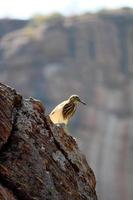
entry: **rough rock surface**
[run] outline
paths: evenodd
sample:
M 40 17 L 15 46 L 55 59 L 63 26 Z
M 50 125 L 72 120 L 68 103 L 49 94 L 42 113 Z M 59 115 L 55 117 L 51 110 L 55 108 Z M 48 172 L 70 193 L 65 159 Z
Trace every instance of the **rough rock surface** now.
M 45 114 L 45 110 L 41 102 L 31 98 L 29 99 L 24 99 L 12 89 L 0 83 L 0 200 L 16 200 L 14 199 L 23 200 L 96 200 L 97 198 L 95 190 L 96 181 L 93 172 L 88 165 L 85 158 L 79 150 L 76 141 L 71 136 L 66 134 L 62 128 L 57 127 L 51 123 L 49 119 Z
M 0 186 L 0 200 L 17 200 L 11 191 L 9 191 L 5 186 L 4 188 L 1 184 Z

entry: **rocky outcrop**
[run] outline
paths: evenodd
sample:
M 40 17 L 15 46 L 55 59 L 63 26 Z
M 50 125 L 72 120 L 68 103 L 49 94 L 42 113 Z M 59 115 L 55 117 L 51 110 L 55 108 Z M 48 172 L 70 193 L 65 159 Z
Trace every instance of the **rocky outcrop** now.
M 95 190 L 96 181 L 93 172 L 88 165 L 85 158 L 80 151 L 75 140 L 72 136 L 66 134 L 62 128 L 55 126 L 45 114 L 45 110 L 41 102 L 32 98 L 28 99 L 22 99 L 21 95 L 17 94 L 15 90 L 0 83 L 0 199 L 3 200 L 56 200 L 96 200 L 97 198 Z
M 23 28 L 27 24 L 28 20 L 24 20 L 14 19 L 4 18 L 6 19 L 0 19 L 0 28 L 1 26 L 0 31 L 0 38 L 6 34 L 19 29 Z

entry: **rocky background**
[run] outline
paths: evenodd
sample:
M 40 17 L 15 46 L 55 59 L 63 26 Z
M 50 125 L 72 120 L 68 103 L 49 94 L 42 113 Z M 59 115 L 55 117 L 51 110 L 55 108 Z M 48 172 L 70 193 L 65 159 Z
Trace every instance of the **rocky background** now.
M 110 11 L 102 11 L 96 14 L 87 13 L 83 15 L 70 17 L 66 18 L 58 14 L 49 17 L 37 16 L 27 21 L 6 19 L 0 20 L 0 81 L 14 87 L 26 97 L 32 96 L 45 102 L 46 108 L 46 113 L 49 113 L 54 106 L 72 94 L 79 94 L 82 98 L 87 103 L 87 107 L 80 106 L 75 117 L 70 123 L 69 128 L 71 135 L 75 136 L 79 142 L 80 147 L 87 156 L 88 160 L 96 175 L 98 196 L 100 200 L 132 200 L 133 196 L 133 192 L 132 188 L 133 182 L 133 160 L 132 156 L 133 150 L 133 10 L 128 8 L 124 8 L 120 10 Z

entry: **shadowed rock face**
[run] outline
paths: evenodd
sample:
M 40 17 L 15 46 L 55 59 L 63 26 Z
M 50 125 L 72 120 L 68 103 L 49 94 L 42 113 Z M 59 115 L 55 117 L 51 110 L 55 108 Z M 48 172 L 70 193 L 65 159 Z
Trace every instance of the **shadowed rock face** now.
M 1 184 L 0 187 L 0 199 L 3 200 L 17 200 L 11 191 L 9 191 L 5 186 L 4 188 Z
M 7 140 L 11 133 L 12 126 L 13 114 L 13 109 L 16 96 L 16 94 L 15 90 L 12 89 L 8 87 L 1 84 L 0 85 L 0 149 L 7 141 Z
M 97 198 L 95 190 L 96 181 L 93 172 L 88 165 L 85 158 L 79 150 L 76 142 L 72 137 L 64 132 L 62 128 L 57 127 L 50 122 L 49 118 L 45 116 L 45 111 L 41 102 L 31 98 L 29 99 L 24 99 L 12 89 L 4 85 L 0 84 L 0 200 L 16 200 L 14 199 L 26 200 L 96 200 Z

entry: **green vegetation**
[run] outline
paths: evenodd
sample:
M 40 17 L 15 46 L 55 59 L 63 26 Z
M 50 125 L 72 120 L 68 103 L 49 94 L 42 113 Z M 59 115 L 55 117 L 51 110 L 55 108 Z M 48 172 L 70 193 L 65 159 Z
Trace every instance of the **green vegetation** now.
M 38 14 L 32 17 L 29 23 L 29 25 L 34 26 L 32 27 L 37 27 L 41 25 L 43 23 L 62 23 L 64 20 L 64 16 L 59 13 L 53 13 L 53 14 L 45 16 L 46 15 L 42 15 Z

